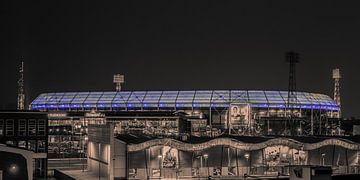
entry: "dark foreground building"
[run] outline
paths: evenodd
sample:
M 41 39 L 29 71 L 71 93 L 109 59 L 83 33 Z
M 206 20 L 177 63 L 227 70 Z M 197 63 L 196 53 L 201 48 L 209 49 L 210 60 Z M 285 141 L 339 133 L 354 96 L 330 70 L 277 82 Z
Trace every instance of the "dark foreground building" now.
M 1 143 L 0 150 L 1 155 L 0 162 L 4 177 L 8 177 L 8 175 L 13 175 L 13 177 L 9 179 L 18 179 L 14 175 L 19 175 L 20 179 L 25 179 L 25 177 L 39 177 L 43 178 L 47 176 L 47 158 L 48 136 L 47 137 L 48 122 L 47 113 L 31 111 L 0 111 L 0 145 Z M 14 168 L 12 171 L 7 171 L 8 168 Z M 24 161 L 24 159 L 28 159 L 29 157 L 31 160 Z M 31 165 L 31 170 L 27 167 Z M 26 175 L 31 173 L 31 176 Z M 15 170 L 15 168 L 19 170 Z

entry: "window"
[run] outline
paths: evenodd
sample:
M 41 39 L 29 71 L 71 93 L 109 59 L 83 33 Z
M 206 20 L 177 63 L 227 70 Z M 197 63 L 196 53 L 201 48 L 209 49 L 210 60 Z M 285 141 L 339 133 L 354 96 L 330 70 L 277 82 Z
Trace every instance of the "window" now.
M 29 140 L 28 143 L 28 150 L 33 151 L 35 152 L 36 148 L 36 141 L 34 140 Z
M 13 136 L 14 134 L 14 120 L 12 119 L 7 119 L 6 122 L 6 136 Z
M 36 120 L 34 119 L 30 119 L 28 122 L 28 135 L 31 136 L 35 136 L 36 134 Z
M 3 136 L 4 134 L 4 123 L 3 119 L 0 119 L 0 136 Z
M 41 153 L 45 152 L 45 145 L 46 145 L 45 141 L 39 140 L 38 143 L 38 147 L 37 152 Z
M 26 141 L 18 141 L 18 147 L 23 148 L 25 149 L 26 147 Z
M 44 119 L 40 119 L 39 121 L 38 119 L 38 135 L 41 136 L 45 136 L 46 135 L 45 131 L 46 133 L 46 124 Z
M 13 146 L 15 145 L 15 141 L 6 141 L 6 145 Z
M 19 124 L 18 129 L 19 127 L 18 132 L 19 136 L 26 136 L 26 120 L 25 119 L 21 119 L 19 120 Z

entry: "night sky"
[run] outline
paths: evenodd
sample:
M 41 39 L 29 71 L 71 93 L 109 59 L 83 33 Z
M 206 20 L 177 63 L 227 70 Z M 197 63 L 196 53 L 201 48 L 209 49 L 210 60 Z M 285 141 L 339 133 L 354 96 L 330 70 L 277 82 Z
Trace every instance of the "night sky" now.
M 360 20 L 359 5 L 354 1 L 214 1 L 117 1 L 113 3 L 100 1 L 96 4 L 83 1 L 22 1 L 10 0 L 1 2 L 0 7 L 1 32 L 0 39 L 1 48 L 0 73 L 1 86 L 0 91 L 0 104 L 2 108 L 15 108 L 17 87 L 17 65 L 23 56 L 26 67 L 25 77 L 28 103 L 42 92 L 81 91 L 113 91 L 112 74 L 117 73 L 125 74 L 124 90 L 235 89 L 288 90 L 288 65 L 284 59 L 284 52 L 291 50 L 299 52 L 301 57 L 297 70 L 297 86 L 299 91 L 316 92 L 332 95 L 333 91 L 332 69 L 337 67 L 341 69 L 343 77 L 341 84 L 343 111 L 345 117 L 360 117 L 360 84 L 359 80 Z

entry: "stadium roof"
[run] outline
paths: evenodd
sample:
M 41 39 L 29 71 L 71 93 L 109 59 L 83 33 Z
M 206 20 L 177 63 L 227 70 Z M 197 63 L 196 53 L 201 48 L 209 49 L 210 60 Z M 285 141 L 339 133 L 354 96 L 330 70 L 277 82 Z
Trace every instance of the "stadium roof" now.
M 46 93 L 40 94 L 31 104 L 31 108 L 35 110 L 38 109 L 55 110 L 59 109 L 90 109 L 95 108 L 99 109 L 116 108 L 125 108 L 132 109 L 141 108 L 145 109 L 160 108 L 178 108 L 176 109 L 187 108 L 227 107 L 231 104 L 250 104 L 251 107 L 266 108 L 286 108 L 288 99 L 288 91 L 273 91 L 251 90 L 192 90 L 190 91 L 131 91 L 109 92 L 80 92 Z M 291 107 L 306 109 L 339 110 L 339 106 L 329 96 L 315 93 L 300 92 L 296 92 L 296 103 Z

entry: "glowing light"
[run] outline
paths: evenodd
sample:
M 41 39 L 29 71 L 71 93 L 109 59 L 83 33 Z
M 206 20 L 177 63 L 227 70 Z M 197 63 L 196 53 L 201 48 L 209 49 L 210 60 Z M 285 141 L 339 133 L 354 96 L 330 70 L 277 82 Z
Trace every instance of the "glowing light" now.
M 12 164 L 9 169 L 9 172 L 12 174 L 17 174 L 19 169 L 17 165 L 16 164 Z

